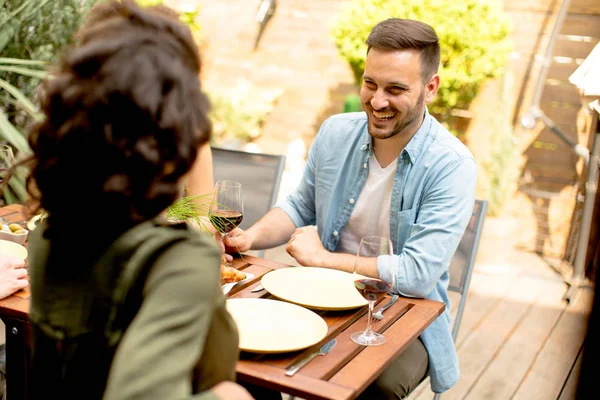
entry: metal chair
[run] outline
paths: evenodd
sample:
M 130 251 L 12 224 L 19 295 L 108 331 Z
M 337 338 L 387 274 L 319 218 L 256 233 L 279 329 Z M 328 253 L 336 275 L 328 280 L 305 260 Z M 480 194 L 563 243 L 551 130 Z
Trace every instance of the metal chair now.
M 255 153 L 212 147 L 213 171 L 215 182 L 219 180 L 230 180 L 242 183 L 244 210 L 244 216 L 239 228 L 246 229 L 256 222 L 272 208 L 276 201 L 285 164 L 286 156 L 260 153 Z
M 461 294 L 452 328 L 452 339 L 456 341 L 466 302 L 472 274 L 474 267 L 482 232 L 488 204 L 487 200 L 475 200 L 474 206 L 471 218 L 456 251 L 451 260 L 449 268 L 450 281 L 448 290 Z M 440 399 L 441 394 L 435 394 L 434 400 Z

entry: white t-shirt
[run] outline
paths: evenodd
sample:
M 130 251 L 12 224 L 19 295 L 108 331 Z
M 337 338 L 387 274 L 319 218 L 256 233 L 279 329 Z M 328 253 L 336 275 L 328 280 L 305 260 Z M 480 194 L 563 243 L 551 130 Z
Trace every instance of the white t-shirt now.
M 382 168 L 374 155 L 369 160 L 369 171 L 367 179 L 353 210 L 347 224 L 342 231 L 336 252 L 353 254 L 357 253 L 359 244 L 362 237 L 367 236 L 378 236 L 390 238 L 390 203 L 397 163 L 397 158 L 386 167 Z

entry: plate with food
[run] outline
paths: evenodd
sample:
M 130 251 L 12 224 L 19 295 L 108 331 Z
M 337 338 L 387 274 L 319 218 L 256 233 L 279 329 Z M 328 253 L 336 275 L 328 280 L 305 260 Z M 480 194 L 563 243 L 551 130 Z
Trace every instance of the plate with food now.
M 228 294 L 236 285 L 245 283 L 254 278 L 254 275 L 223 264 L 221 264 L 221 281 L 223 292 L 224 294 Z

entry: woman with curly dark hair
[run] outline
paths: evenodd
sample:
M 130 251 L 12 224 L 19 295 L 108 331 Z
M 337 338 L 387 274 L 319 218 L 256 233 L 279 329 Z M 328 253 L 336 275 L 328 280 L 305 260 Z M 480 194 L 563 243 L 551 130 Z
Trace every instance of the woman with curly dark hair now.
M 87 23 L 76 35 L 76 42 L 41 89 L 41 101 L 45 119 L 31 133 L 30 142 L 34 155 L 28 189 L 35 203 L 49 215 L 33 233 L 29 243 L 32 297 L 30 315 L 33 337 L 31 378 L 29 382 L 29 398 L 126 399 L 251 399 L 250 395 L 234 382 L 238 348 L 237 330 L 226 308 L 219 281 L 220 251 L 211 237 L 181 225 L 168 225 L 159 216 L 181 193 L 181 185 L 196 160 L 198 149 L 209 141 L 211 128 L 208 116 L 209 102 L 199 86 L 200 57 L 189 29 L 166 7 L 142 9 L 130 0 L 103 2 L 91 10 Z

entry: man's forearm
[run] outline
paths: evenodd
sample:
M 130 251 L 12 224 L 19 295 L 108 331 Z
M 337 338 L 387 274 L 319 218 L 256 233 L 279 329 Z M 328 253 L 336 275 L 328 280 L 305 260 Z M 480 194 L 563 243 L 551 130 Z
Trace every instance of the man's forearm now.
M 356 261 L 356 255 L 350 254 L 328 252 L 326 256 L 322 258 L 322 264 L 317 266 L 327 268 L 353 273 Z M 362 257 L 359 261 L 359 264 L 356 272 L 361 275 L 379 278 L 377 266 L 377 257 L 367 258 Z
M 290 238 L 296 227 L 293 221 L 285 212 L 278 208 L 275 208 L 270 211 L 246 231 L 246 235 L 251 235 L 253 239 L 252 244 L 252 250 L 258 250 L 267 249 L 279 246 L 286 243 Z

